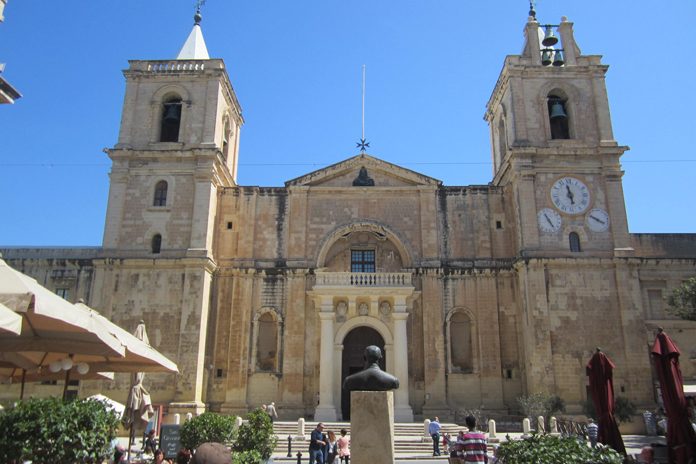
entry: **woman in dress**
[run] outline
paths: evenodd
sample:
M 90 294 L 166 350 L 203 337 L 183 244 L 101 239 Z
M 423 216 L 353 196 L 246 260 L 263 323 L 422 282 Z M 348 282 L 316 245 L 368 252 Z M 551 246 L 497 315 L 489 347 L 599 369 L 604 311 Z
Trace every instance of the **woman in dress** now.
M 347 435 L 347 431 L 344 427 L 340 432 L 341 436 L 337 441 L 338 455 L 340 459 L 341 463 L 349 464 L 350 456 L 350 439 Z

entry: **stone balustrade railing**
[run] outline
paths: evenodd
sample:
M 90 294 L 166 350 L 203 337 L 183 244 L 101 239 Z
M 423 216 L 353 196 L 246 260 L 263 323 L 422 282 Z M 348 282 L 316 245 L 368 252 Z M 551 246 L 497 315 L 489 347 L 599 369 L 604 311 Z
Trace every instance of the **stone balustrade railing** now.
M 159 73 L 189 71 L 203 71 L 205 68 L 205 61 L 199 60 L 171 60 L 173 61 L 159 62 L 153 62 L 148 65 L 148 71 Z
M 129 61 L 130 67 L 128 71 L 135 72 L 155 73 L 159 74 L 176 73 L 201 73 L 207 70 L 224 69 L 224 64 L 222 60 L 218 59 L 212 59 L 208 60 L 150 60 L 146 61 L 138 60 L 133 60 Z
M 412 273 L 362 273 L 340 272 L 330 272 L 318 271 L 316 274 L 316 286 L 336 286 L 359 287 L 408 287 L 412 286 Z

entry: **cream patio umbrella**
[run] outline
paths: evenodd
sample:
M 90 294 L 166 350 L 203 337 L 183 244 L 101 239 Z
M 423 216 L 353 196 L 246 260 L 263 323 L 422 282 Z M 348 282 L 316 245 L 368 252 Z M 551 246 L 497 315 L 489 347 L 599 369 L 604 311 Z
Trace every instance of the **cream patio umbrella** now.
M 21 316 L 16 313 L 12 310 L 6 306 L 0 303 L 0 332 L 6 332 L 13 333 L 17 335 L 21 332 L 22 319 Z
M 109 331 L 96 312 L 70 303 L 39 284 L 36 280 L 13 269 L 0 258 L 0 302 L 22 317 L 22 329 L 19 335 L 0 331 L 0 368 L 17 368 L 38 373 L 48 370 L 54 373 L 65 371 L 66 387 L 72 367 L 85 375 L 90 369 L 91 363 L 123 358 L 127 351 L 122 342 Z
M 142 320 L 134 335 L 125 330 L 79 301 L 75 306 L 96 313 L 95 317 L 103 324 L 107 331 L 117 339 L 126 348 L 124 357 L 106 359 L 90 363 L 90 368 L 99 371 L 122 372 L 161 372 L 178 373 L 177 365 L 151 346 L 145 333 L 143 340 L 139 338 L 140 325 L 144 326 Z

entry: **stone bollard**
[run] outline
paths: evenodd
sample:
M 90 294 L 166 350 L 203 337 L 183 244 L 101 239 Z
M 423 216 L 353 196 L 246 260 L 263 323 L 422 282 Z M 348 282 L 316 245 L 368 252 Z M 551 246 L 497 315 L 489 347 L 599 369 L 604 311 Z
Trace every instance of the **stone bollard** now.
M 300 418 L 298 419 L 297 428 L 297 435 L 304 438 L 305 434 L 305 420 L 304 418 Z
M 488 422 L 488 439 L 489 443 L 497 443 L 500 441 L 499 440 L 496 435 L 496 425 L 495 420 L 491 419 Z
M 289 434 L 287 438 L 288 442 L 288 448 L 287 457 L 290 458 L 292 457 L 292 436 L 290 435 Z
M 550 434 L 553 436 L 560 436 L 560 434 L 558 431 L 558 427 L 557 420 L 555 417 L 551 417 L 550 420 Z
M 297 456 L 297 464 L 302 464 L 302 453 L 300 452 L 298 452 L 296 456 Z
M 177 414 L 174 414 L 174 424 L 176 425 L 180 425 L 181 415 L 179 413 L 175 413 Z
M 538 433 L 543 434 L 547 433 L 546 432 L 545 421 L 543 416 L 538 416 L 537 421 L 537 427 Z
M 529 437 L 531 428 L 529 418 L 524 418 L 522 422 L 523 433 L 522 437 L 525 438 Z
M 235 417 L 235 428 L 238 429 L 242 425 L 243 421 L 243 420 L 240 416 L 236 416 L 238 417 Z
M 186 414 L 186 422 L 190 421 L 193 418 L 193 414 L 189 412 L 189 413 Z
M 429 419 L 425 419 L 424 422 L 424 430 L 423 435 L 424 441 L 427 439 L 431 439 L 429 432 L 429 426 L 431 422 L 431 420 Z

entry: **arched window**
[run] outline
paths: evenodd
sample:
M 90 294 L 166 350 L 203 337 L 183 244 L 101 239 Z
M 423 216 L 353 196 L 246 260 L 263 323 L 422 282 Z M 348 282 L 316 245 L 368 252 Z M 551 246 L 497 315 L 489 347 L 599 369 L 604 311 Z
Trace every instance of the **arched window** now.
M 180 128 L 182 109 L 182 100 L 178 97 L 172 97 L 165 101 L 162 108 L 162 113 L 160 137 L 160 142 L 178 142 Z
M 156 184 L 154 194 L 153 206 L 166 206 L 167 202 L 167 196 L 168 184 L 165 180 L 161 180 Z
M 161 250 L 161 246 L 162 238 L 160 234 L 155 234 L 152 239 L 151 244 L 151 250 L 153 254 L 159 254 Z
M 278 322 L 274 316 L 274 312 L 268 311 L 259 316 L 256 322 L 256 370 L 260 371 L 273 372 L 277 370 L 278 364 Z
M 551 139 L 570 139 L 569 118 L 567 111 L 567 101 L 559 96 L 553 94 L 548 96 L 547 103 L 551 135 Z
M 452 372 L 468 373 L 473 372 L 473 355 L 472 332 L 472 323 L 470 317 L 464 312 L 458 311 L 451 315 L 449 322 L 450 350 L 451 368 Z
M 569 241 L 570 251 L 573 252 L 581 252 L 581 248 L 579 235 L 575 232 L 571 232 L 569 235 Z
M 500 165 L 505 156 L 507 149 L 507 141 L 505 123 L 503 119 L 501 118 L 498 124 L 498 153 L 495 160 L 496 162 L 494 168 L 497 169 Z
M 232 134 L 231 133 L 231 127 L 230 123 L 227 118 L 224 123 L 223 131 L 222 146 L 222 150 L 221 148 L 223 158 L 226 160 L 228 157 L 230 142 Z

